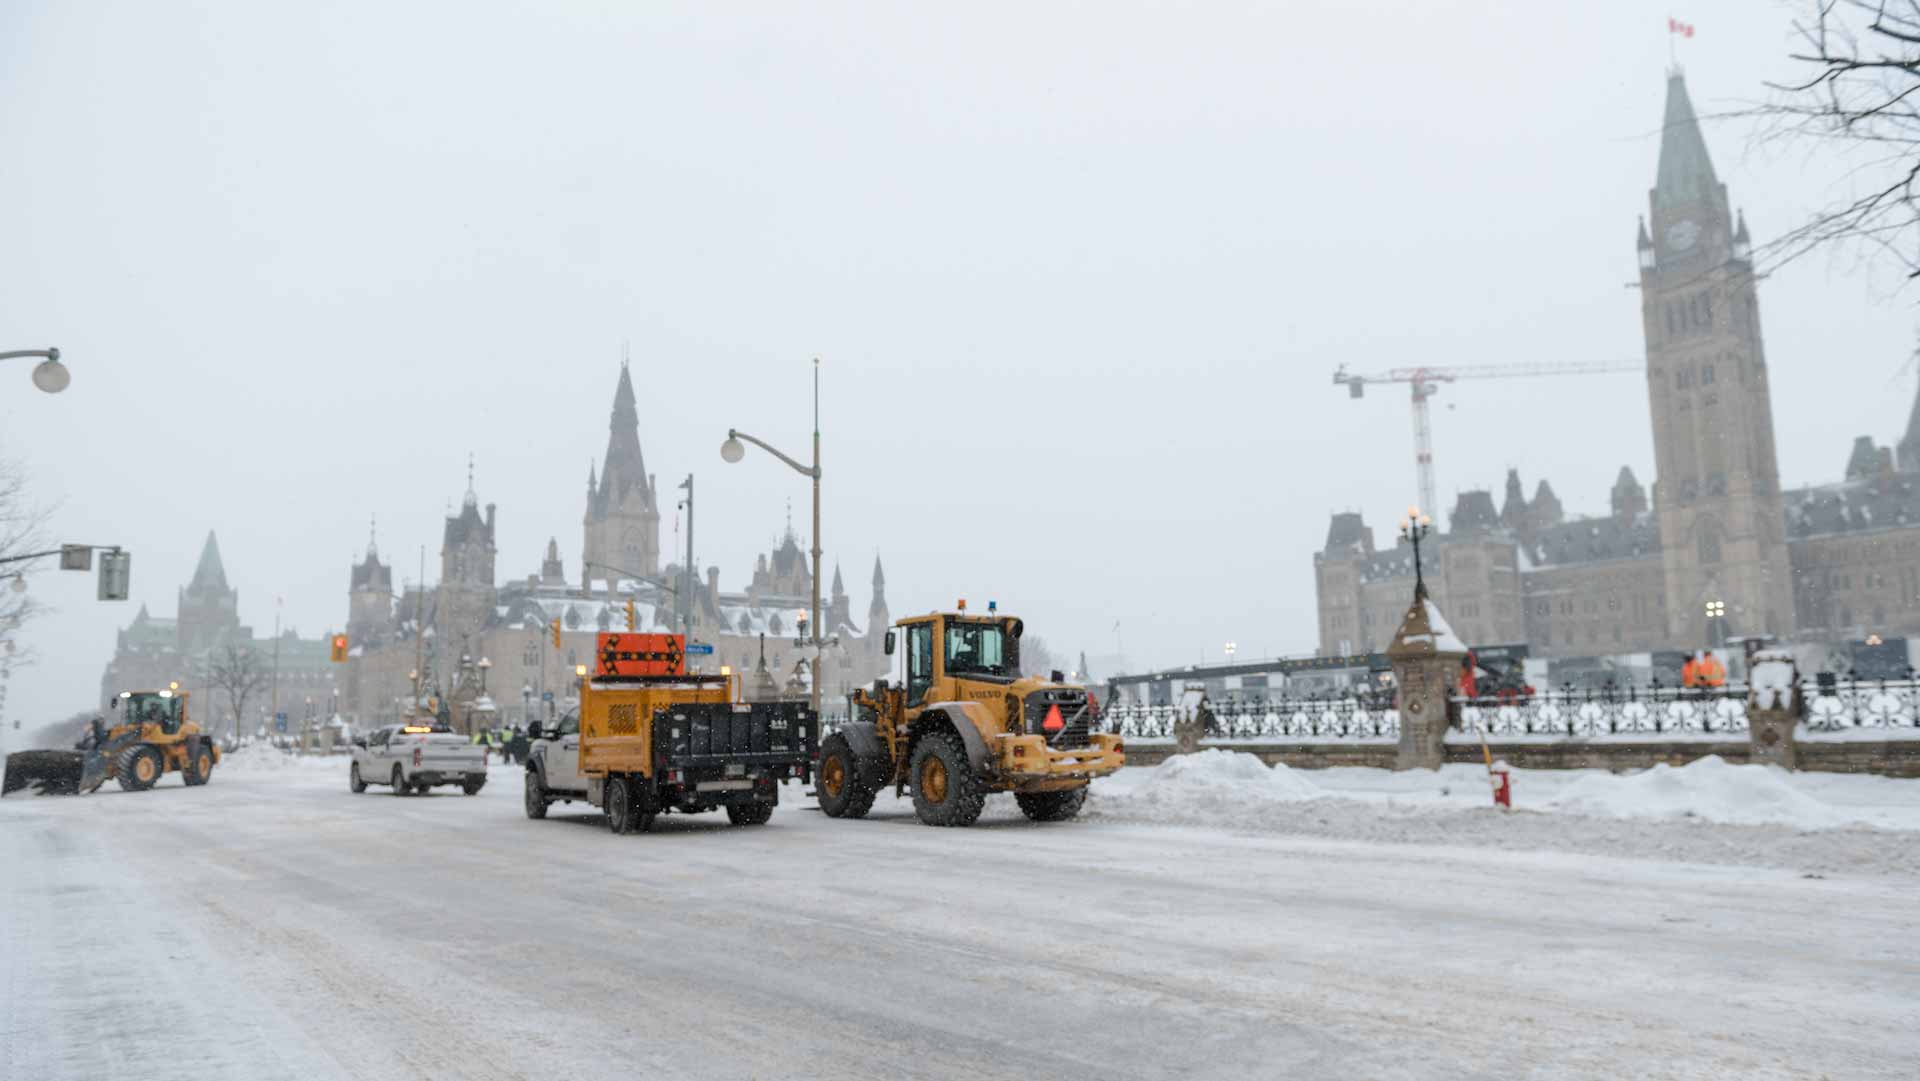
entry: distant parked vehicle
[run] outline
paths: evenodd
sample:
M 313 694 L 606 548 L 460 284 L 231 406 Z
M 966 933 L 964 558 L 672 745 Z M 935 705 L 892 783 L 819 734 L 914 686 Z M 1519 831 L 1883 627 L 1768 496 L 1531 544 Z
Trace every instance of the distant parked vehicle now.
M 446 724 L 413 722 L 382 726 L 363 739 L 354 739 L 350 769 L 350 790 L 363 793 L 369 784 L 387 784 L 395 795 L 421 794 L 436 786 L 458 785 L 466 795 L 476 795 L 484 786 L 486 779 L 486 749 L 453 732 Z

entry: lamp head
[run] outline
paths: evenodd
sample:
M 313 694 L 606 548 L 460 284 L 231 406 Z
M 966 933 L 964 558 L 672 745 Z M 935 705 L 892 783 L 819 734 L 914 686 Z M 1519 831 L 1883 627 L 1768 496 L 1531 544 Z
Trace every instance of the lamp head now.
M 50 357 L 36 366 L 32 374 L 32 379 L 36 387 L 46 393 L 58 393 L 66 389 L 71 381 L 70 371 L 59 361 L 59 350 L 49 349 Z
M 729 436 L 722 445 L 720 453 L 724 461 L 728 463 L 737 463 L 744 458 L 744 445 L 730 432 Z

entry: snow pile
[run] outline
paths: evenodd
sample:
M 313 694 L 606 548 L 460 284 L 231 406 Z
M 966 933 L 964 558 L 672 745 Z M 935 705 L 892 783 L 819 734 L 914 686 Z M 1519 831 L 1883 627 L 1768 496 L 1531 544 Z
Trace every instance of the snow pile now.
M 239 773 L 272 772 L 299 769 L 322 769 L 337 766 L 344 774 L 346 757 L 317 755 L 302 756 L 288 752 L 265 743 L 255 742 L 224 753 L 215 768 L 216 777 L 223 769 Z
M 1718 756 L 1707 756 L 1678 768 L 1660 764 L 1639 773 L 1620 775 L 1593 773 L 1581 777 L 1541 803 L 1543 809 L 1598 817 L 1627 818 L 1690 817 L 1718 823 L 1757 825 L 1778 824 L 1804 829 L 1833 828 L 1860 820 L 1796 788 L 1788 772 L 1776 766 L 1730 764 Z
M 1141 775 L 1124 777 L 1124 783 L 1103 784 L 1096 789 L 1100 811 L 1117 817 L 1162 822 L 1228 824 L 1243 820 L 1248 813 L 1279 804 L 1292 804 L 1323 797 L 1324 791 L 1284 764 L 1269 767 L 1253 754 L 1209 748 L 1194 754 L 1173 756 L 1154 767 L 1129 772 Z

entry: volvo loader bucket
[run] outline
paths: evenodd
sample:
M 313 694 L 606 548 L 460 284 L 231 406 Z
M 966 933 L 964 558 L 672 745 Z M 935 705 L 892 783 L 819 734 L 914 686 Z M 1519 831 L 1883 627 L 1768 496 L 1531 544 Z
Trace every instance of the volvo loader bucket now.
M 13 753 L 6 758 L 4 780 L 0 782 L 0 796 L 28 789 L 36 794 L 55 795 L 71 795 L 97 788 L 105 778 L 104 764 L 96 761 L 97 757 L 81 751 L 63 750 L 32 750 Z M 86 787 L 88 773 L 95 774 L 91 787 Z

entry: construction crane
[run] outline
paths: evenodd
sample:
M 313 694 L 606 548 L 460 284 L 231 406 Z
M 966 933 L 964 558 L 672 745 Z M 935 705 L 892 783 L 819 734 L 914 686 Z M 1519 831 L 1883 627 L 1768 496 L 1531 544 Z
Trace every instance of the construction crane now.
M 1429 401 L 1441 384 L 1464 380 L 1598 374 L 1645 371 L 1643 361 L 1599 361 L 1595 362 L 1576 362 L 1397 368 L 1386 372 L 1365 374 L 1349 372 L 1344 364 L 1335 369 L 1333 383 L 1347 386 L 1351 398 L 1362 398 L 1366 384 L 1405 383 L 1410 385 L 1420 508 L 1430 515 L 1438 513 L 1433 461 L 1432 435 Z

